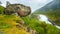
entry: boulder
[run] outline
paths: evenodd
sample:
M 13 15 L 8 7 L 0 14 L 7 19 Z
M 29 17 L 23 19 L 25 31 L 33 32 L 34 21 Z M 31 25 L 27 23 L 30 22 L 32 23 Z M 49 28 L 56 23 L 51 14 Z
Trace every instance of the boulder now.
M 21 16 L 26 16 L 30 14 L 31 12 L 31 8 L 28 6 L 27 6 L 20 4 L 9 4 L 11 5 L 7 5 L 5 9 L 4 14 L 10 15 L 16 13 L 20 16 L 23 17 Z

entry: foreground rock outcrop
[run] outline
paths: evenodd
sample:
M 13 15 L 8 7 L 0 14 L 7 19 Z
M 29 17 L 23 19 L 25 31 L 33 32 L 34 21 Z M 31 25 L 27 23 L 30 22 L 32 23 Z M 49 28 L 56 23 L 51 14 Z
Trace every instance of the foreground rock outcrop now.
M 20 4 L 9 4 L 11 5 L 7 5 L 4 11 L 4 14 L 10 15 L 16 13 L 20 16 L 26 16 L 30 14 L 31 12 L 31 8 L 28 6 L 27 6 Z

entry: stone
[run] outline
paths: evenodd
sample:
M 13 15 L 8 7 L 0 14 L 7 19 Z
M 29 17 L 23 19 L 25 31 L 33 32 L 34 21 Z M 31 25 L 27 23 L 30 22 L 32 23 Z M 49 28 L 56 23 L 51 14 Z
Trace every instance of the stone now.
M 16 13 L 20 16 L 23 17 L 21 16 L 26 16 L 30 14 L 31 12 L 31 8 L 28 6 L 27 6 L 20 4 L 9 4 L 11 5 L 7 5 L 5 9 L 4 14 L 10 15 Z

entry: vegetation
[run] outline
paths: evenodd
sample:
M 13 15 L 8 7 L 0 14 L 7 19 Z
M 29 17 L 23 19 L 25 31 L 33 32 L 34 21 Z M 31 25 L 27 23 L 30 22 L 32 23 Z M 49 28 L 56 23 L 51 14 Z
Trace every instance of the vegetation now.
M 60 29 L 59 29 L 52 25 L 48 24 L 44 23 L 46 22 L 41 22 L 35 18 L 31 18 L 23 17 L 23 19 L 25 23 L 25 25 L 26 25 L 32 28 L 33 29 L 34 29 L 40 33 L 38 34 L 59 34 L 60 33 Z
M 4 8 L 3 6 L 0 6 L 0 14 L 3 14 Z
M 18 23 L 16 23 L 23 19 L 25 24 L 24 26 L 28 26 L 32 28 L 32 29 L 37 31 L 38 33 L 39 34 L 60 34 L 60 29 L 59 29 L 52 25 L 48 24 L 47 24 L 44 22 L 39 21 L 39 20 L 31 16 L 29 17 L 22 17 L 22 19 L 16 15 L 7 15 L 3 14 L 4 8 L 0 8 L 0 14 L 1 12 L 0 17 L 0 33 L 9 34 L 28 34 L 28 32 L 26 32 L 26 31 L 22 29 L 19 29 L 15 26 L 19 24 Z
M 27 32 L 21 29 L 20 31 L 16 26 L 18 23 L 15 22 L 18 20 L 23 20 L 15 15 L 0 15 L 0 32 L 1 30 L 4 34 L 4 32 L 7 34 L 14 34 L 12 33 L 17 34 L 27 34 Z M 13 18 L 13 16 L 14 16 L 14 17 Z
M 60 24 L 60 9 L 55 9 L 57 10 L 53 10 L 43 11 L 37 11 L 33 14 L 44 14 L 45 15 L 55 23 L 58 25 Z

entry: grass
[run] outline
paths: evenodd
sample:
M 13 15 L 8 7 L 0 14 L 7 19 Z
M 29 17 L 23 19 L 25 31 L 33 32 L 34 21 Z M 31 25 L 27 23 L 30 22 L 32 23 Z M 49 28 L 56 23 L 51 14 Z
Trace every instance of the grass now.
M 38 32 L 40 33 L 38 34 L 56 34 L 58 33 L 56 32 L 60 33 L 60 30 L 60 29 L 59 29 L 52 25 L 48 24 L 47 24 L 44 22 L 42 22 L 40 21 L 35 18 L 33 18 L 29 17 L 31 18 L 26 17 L 21 18 L 24 20 L 25 24 L 26 25 L 30 27 Z M 58 32 L 58 31 L 59 31 L 59 32 Z
M 0 15 L 0 32 L 1 30 L 4 34 L 4 32 L 7 34 L 27 34 L 27 32 L 22 29 L 20 30 L 15 26 L 19 23 L 15 22 L 18 20 L 23 20 L 21 18 L 16 16 L 17 15 Z

